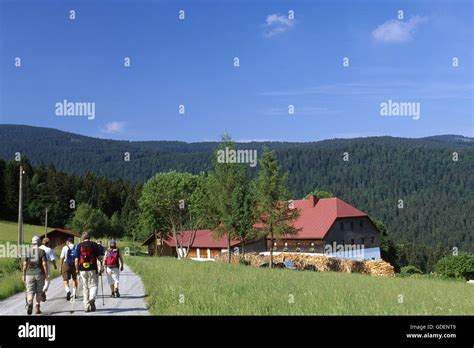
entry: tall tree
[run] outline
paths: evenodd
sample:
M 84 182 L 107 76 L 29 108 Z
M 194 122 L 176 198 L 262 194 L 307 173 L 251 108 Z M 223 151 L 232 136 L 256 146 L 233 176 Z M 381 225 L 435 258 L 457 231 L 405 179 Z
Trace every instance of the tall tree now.
M 293 227 L 291 223 L 299 216 L 298 210 L 290 208 L 289 201 L 290 195 L 286 187 L 287 174 L 282 175 L 280 166 L 278 164 L 275 154 L 264 148 L 264 152 L 260 161 L 259 173 L 256 182 L 256 194 L 258 218 L 258 228 L 264 236 L 270 238 L 270 261 L 269 268 L 273 267 L 273 248 L 274 238 L 283 235 L 295 234 L 299 231 Z
M 245 255 L 245 243 L 250 239 L 256 236 L 253 227 L 256 220 L 255 207 L 255 198 L 251 190 L 251 186 L 246 183 L 234 189 L 231 202 L 233 215 L 232 220 L 235 222 L 234 227 L 237 238 L 241 241 L 242 255 Z
M 98 209 L 95 209 L 90 205 L 86 203 L 83 203 L 79 205 L 74 213 L 71 223 L 68 227 L 77 232 L 89 231 L 93 233 L 94 237 L 98 237 L 103 236 L 109 231 L 109 222 L 107 216 L 103 212 Z
M 210 201 L 211 206 L 209 218 L 210 227 L 215 231 L 217 236 L 221 237 L 225 236 L 227 240 L 227 244 L 228 262 L 231 263 L 231 242 L 233 238 L 238 238 L 241 231 L 240 217 L 236 210 L 241 202 L 235 202 L 238 197 L 237 191 L 245 187 L 247 180 L 247 174 L 243 163 L 237 163 L 226 156 L 222 156 L 222 153 L 231 153 L 236 151 L 236 147 L 229 134 L 224 134 L 219 145 L 214 157 L 213 168 L 209 176 L 209 181 L 212 199 Z
M 186 257 L 190 246 L 193 240 L 197 229 L 201 227 L 203 220 L 200 215 L 194 217 L 192 213 L 201 211 L 196 207 L 199 203 L 199 199 L 192 195 L 197 189 L 200 182 L 197 176 L 187 173 L 172 172 L 160 173 L 145 183 L 140 201 L 140 219 L 143 220 L 143 226 L 151 231 L 162 240 L 170 234 L 175 243 L 178 258 Z M 184 237 L 184 231 L 193 231 L 187 241 Z M 193 205 L 191 208 L 191 201 Z

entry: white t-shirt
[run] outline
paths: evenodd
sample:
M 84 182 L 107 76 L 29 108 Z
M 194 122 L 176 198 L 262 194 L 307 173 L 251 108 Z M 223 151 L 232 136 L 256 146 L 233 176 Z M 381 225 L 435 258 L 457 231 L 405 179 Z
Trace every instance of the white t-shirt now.
M 56 260 L 54 253 L 52 249 L 44 245 L 41 245 L 39 248 L 45 251 L 46 256 L 47 260 L 48 274 L 50 274 L 50 262 Z

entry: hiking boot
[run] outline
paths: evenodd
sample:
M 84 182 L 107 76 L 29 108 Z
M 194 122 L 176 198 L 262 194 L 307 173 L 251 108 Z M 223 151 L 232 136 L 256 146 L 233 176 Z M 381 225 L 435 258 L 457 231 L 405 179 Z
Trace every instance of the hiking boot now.
M 30 315 L 32 314 L 33 310 L 33 304 L 28 304 L 27 309 L 27 314 Z
M 71 297 L 71 293 L 72 292 L 68 291 L 66 297 L 67 301 L 70 301 Z
M 115 291 L 115 297 L 119 298 L 120 296 L 119 290 L 117 288 Z
M 42 302 L 45 302 L 46 300 L 46 294 L 44 291 L 42 294 Z
M 36 307 L 35 314 L 42 314 L 41 309 L 40 311 L 40 307 L 38 304 Z
M 90 310 L 91 312 L 95 312 L 96 311 L 95 300 L 91 300 L 90 303 Z

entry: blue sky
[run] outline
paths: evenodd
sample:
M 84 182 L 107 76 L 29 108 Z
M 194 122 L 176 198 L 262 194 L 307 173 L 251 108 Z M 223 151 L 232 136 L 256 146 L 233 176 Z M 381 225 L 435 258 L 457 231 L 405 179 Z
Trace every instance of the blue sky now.
M 34 1 L 0 0 L 0 123 L 24 124 L 56 128 L 86 135 L 113 139 L 206 141 L 219 139 L 221 133 L 228 132 L 238 141 L 263 140 L 309 141 L 331 138 L 382 135 L 417 137 L 441 134 L 474 135 L 473 108 L 473 1 L 375 1 L 301 1 L 195 0 L 191 1 L 121 0 Z M 410 117 L 381 117 L 380 104 L 389 100 L 420 103 L 421 117 L 416 121 Z M 55 116 L 55 104 L 65 99 L 72 102 L 94 102 L 96 110 L 95 118 Z M 124 57 L 131 57 L 131 67 L 123 67 Z M 69 10 L 76 10 L 76 20 L 69 20 Z M 234 56 L 240 58 L 240 67 L 233 67 Z M 179 104 L 185 105 L 185 115 L 178 114 Z M 179 10 L 185 10 L 185 20 L 178 20 Z M 452 57 L 458 57 L 459 67 L 452 67 Z M 343 67 L 343 57 L 349 57 L 349 67 Z M 288 114 L 288 105 L 294 105 L 295 114 Z M 15 67 L 16 57 L 21 58 L 21 67 Z M 399 9 L 403 11 L 404 19 L 397 19 Z M 294 19 L 287 18 L 290 10 L 294 11 Z

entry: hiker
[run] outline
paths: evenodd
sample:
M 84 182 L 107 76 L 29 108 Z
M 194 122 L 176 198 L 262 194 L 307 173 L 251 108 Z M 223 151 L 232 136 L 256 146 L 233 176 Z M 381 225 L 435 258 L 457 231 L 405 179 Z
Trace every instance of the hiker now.
M 117 247 L 115 240 L 109 240 L 109 247 L 105 253 L 104 262 L 104 266 L 107 277 L 108 283 L 110 287 L 111 291 L 111 297 L 120 297 L 119 288 L 119 277 L 120 271 L 123 271 L 124 262 L 119 250 Z
M 104 258 L 104 266 L 107 277 L 108 282 L 111 289 L 111 297 L 120 297 L 119 286 L 119 277 L 120 271 L 123 271 L 123 266 L 124 264 L 122 256 L 116 244 L 116 240 L 109 240 L 109 247 L 106 252 Z
M 97 243 L 99 247 L 101 256 L 104 256 L 105 250 L 105 249 L 102 244 L 102 241 L 100 240 L 98 240 Z
M 97 295 L 98 285 L 98 266 L 97 262 L 100 255 L 100 250 L 97 243 L 90 241 L 90 235 L 86 230 L 82 235 L 83 242 L 77 245 L 75 249 L 75 267 L 76 271 L 80 276 L 83 287 L 83 297 L 84 307 L 86 312 L 93 312 L 96 310 L 95 299 Z
M 40 306 L 43 293 L 47 285 L 49 273 L 48 274 L 47 259 L 45 251 L 39 248 L 40 239 L 37 235 L 32 238 L 32 247 L 27 251 L 23 261 L 22 276 L 23 283 L 24 283 L 27 295 L 27 315 L 32 315 L 34 298 L 36 297 L 36 307 L 35 314 L 41 314 Z
M 39 248 L 45 251 L 46 257 L 47 257 L 47 261 L 48 275 L 49 275 L 51 274 L 50 269 L 51 271 L 50 264 L 53 263 L 54 269 L 57 270 L 56 259 L 53 251 L 49 246 L 49 242 L 50 242 L 49 238 L 46 237 L 42 239 L 42 244 Z M 49 276 L 48 278 L 46 284 L 45 289 L 43 293 L 42 300 L 44 303 L 46 300 L 46 293 L 49 287 L 50 281 Z
M 61 250 L 60 261 L 60 271 L 62 275 L 63 281 L 64 289 L 66 293 L 66 298 L 68 302 L 71 299 L 71 295 L 74 299 L 78 298 L 76 293 L 78 285 L 77 276 L 75 265 L 75 252 L 74 237 L 68 237 L 66 244 Z M 72 279 L 72 286 L 73 284 L 72 295 L 69 286 L 69 280 Z

